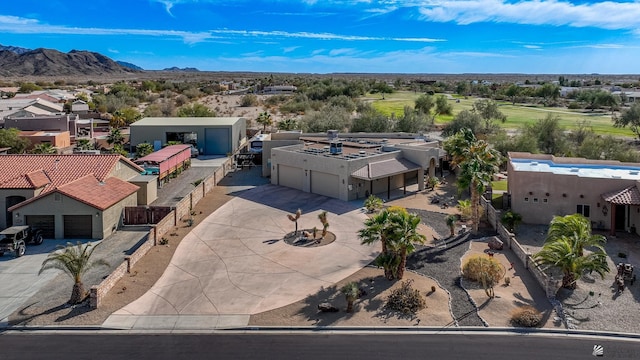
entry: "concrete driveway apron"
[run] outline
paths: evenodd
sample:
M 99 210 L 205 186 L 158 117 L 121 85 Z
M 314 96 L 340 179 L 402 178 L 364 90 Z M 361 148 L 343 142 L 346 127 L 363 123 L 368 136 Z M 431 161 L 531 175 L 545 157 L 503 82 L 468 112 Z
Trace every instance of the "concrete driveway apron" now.
M 355 208 L 353 204 L 278 186 L 266 185 L 242 192 L 200 223 L 182 240 L 165 272 L 154 286 L 140 298 L 114 313 L 105 323 L 106 327 L 131 328 L 175 328 L 246 326 L 250 315 L 277 308 L 300 300 L 324 287 L 330 286 L 357 271 L 371 262 L 377 254 L 378 246 L 361 246 L 357 234 L 366 217 L 360 208 Z M 329 230 L 336 235 L 336 241 L 325 246 L 310 248 L 287 245 L 282 239 L 284 235 L 294 230 L 295 226 L 286 216 L 300 208 L 304 211 L 298 223 L 298 229 L 322 228 L 317 216 L 323 210 L 328 211 Z

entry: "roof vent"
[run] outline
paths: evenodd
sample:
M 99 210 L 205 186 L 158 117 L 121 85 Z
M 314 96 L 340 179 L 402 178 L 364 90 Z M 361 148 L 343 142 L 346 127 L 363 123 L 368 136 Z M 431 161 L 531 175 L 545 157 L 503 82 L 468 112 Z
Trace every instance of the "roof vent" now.
M 362 150 L 359 151 L 360 156 L 365 156 L 366 155 L 366 151 Z
M 330 150 L 330 146 L 324 146 L 323 149 L 324 152 L 329 152 Z
M 341 154 L 342 152 L 342 142 L 336 141 L 330 143 L 330 153 L 333 154 Z
M 338 130 L 327 130 L 327 138 L 330 140 L 334 140 L 338 138 Z

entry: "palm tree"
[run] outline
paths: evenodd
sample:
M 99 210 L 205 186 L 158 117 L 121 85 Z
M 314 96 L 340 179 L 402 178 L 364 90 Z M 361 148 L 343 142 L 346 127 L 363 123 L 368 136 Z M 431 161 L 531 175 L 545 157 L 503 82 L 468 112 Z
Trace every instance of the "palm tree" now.
M 586 271 L 598 273 L 603 278 L 609 270 L 606 253 L 604 247 L 606 240 L 605 236 L 592 234 L 589 220 L 580 214 L 575 214 L 562 217 L 558 216 L 554 217 L 550 225 L 547 238 L 541 251 L 533 256 L 539 264 L 558 267 L 563 272 L 562 287 L 575 290 L 577 279 Z M 584 252 L 585 248 L 591 248 L 591 252 L 585 255 Z
M 340 289 L 341 293 L 344 294 L 347 302 L 347 309 L 346 311 L 350 313 L 353 312 L 353 307 L 355 300 L 357 300 L 359 293 L 359 285 L 355 282 L 349 282 Z
M 448 215 L 445 219 L 445 221 L 450 231 L 450 237 L 453 237 L 455 234 L 455 225 L 457 221 L 457 216 L 452 214 L 453 215 Z
M 458 175 L 457 184 L 459 189 L 465 189 L 469 188 L 471 193 L 472 220 L 473 232 L 475 235 L 478 230 L 480 219 L 480 205 L 479 201 L 480 197 L 492 180 L 494 174 L 499 171 L 499 166 L 502 162 L 502 157 L 498 151 L 490 147 L 488 143 L 482 140 L 477 140 L 470 129 L 463 129 L 445 142 L 445 148 L 452 158 L 452 162 L 460 168 L 460 174 Z
M 124 138 L 120 130 L 120 129 L 112 127 L 109 132 L 107 136 L 107 143 L 110 145 L 120 145 L 124 144 Z
M 418 215 L 405 212 L 393 212 L 390 217 L 390 225 L 391 231 L 388 240 L 388 248 L 397 254 L 400 260 L 396 272 L 396 279 L 402 279 L 405 271 L 406 265 L 407 255 L 412 253 L 416 250 L 415 244 L 423 244 L 426 240 L 426 236 L 417 232 L 417 228 L 421 221 L 421 219 Z
M 57 152 L 56 148 L 54 147 L 49 143 L 39 143 L 34 146 L 31 152 L 34 154 L 56 154 Z
M 386 253 L 387 247 L 387 236 L 389 231 L 388 226 L 388 221 L 390 213 L 388 209 L 385 209 L 374 216 L 364 221 L 365 228 L 359 230 L 358 234 L 362 245 L 371 245 L 379 241 L 381 244 L 381 252 L 382 254 Z
M 515 227 L 522 222 L 522 217 L 520 214 L 513 212 L 509 210 L 509 211 L 505 212 L 501 218 L 502 223 L 506 226 L 509 231 L 513 233 L 515 231 Z
M 82 280 L 82 276 L 91 269 L 100 266 L 110 266 L 107 262 L 101 259 L 91 261 L 91 257 L 95 248 L 89 243 L 85 245 L 78 241 L 76 245 L 67 242 L 67 247 L 59 245 L 57 249 L 61 250 L 49 254 L 47 258 L 43 261 L 39 274 L 49 269 L 56 269 L 61 270 L 72 278 L 74 281 L 71 297 L 68 303 L 73 305 L 79 303 L 84 299 L 86 292 Z
M 371 213 L 372 213 L 383 207 L 383 200 L 374 195 L 370 195 L 364 202 L 364 206 L 370 214 Z
M 76 142 L 76 149 L 81 150 L 90 150 L 94 149 L 94 146 L 90 139 L 78 139 Z
M 263 131 L 266 131 L 266 127 L 269 126 L 271 126 L 273 122 L 271 116 L 267 111 L 260 113 L 256 121 L 260 124 L 263 125 Z
M 582 256 L 584 252 L 584 247 L 593 246 L 592 244 L 603 246 L 606 242 L 606 238 L 602 235 L 592 234 L 591 224 L 589 219 L 580 214 L 570 214 L 572 215 L 560 216 L 554 216 L 550 224 L 545 242 L 546 243 L 552 242 L 564 237 L 571 237 L 575 240 L 579 256 Z

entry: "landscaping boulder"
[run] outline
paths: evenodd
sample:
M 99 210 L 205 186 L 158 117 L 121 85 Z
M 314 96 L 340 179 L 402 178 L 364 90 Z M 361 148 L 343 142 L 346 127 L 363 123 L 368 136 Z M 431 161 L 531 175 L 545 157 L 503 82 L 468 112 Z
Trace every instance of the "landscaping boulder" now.
M 492 237 L 488 242 L 488 247 L 492 250 L 502 250 L 503 248 L 503 242 L 499 239 L 496 237 Z
M 339 309 L 330 304 L 325 302 L 318 305 L 318 310 L 321 312 L 339 312 Z

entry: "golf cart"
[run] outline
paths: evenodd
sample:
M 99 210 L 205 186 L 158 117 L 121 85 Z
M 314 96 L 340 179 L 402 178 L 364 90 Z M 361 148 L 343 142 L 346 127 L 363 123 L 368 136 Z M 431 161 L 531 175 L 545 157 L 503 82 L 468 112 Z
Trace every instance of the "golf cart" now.
M 0 256 L 4 255 L 5 252 L 14 252 L 16 257 L 20 257 L 24 255 L 26 250 L 26 243 L 31 243 L 35 245 L 40 245 L 43 241 L 43 237 L 41 231 L 28 226 L 12 226 L 0 232 Z

